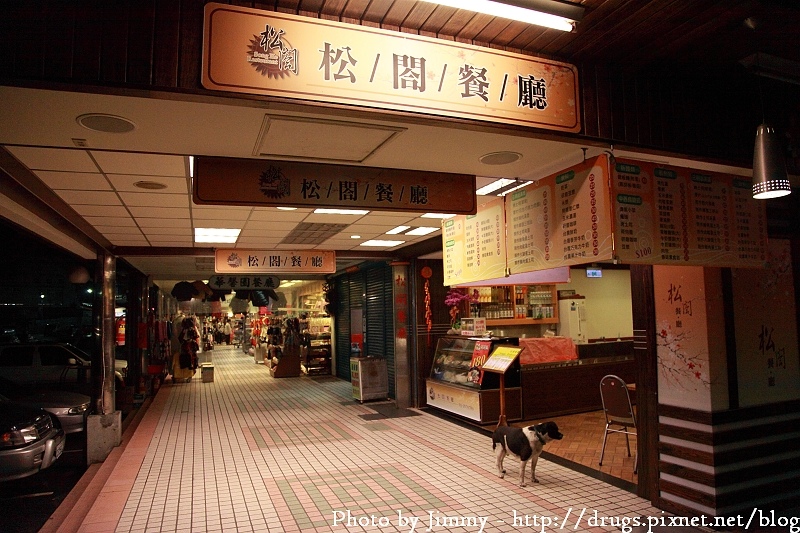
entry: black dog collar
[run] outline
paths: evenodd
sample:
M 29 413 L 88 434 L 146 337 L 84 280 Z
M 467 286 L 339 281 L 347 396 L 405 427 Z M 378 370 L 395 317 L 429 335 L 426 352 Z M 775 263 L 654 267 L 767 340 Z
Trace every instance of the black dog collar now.
M 534 430 L 535 434 L 538 439 L 543 445 L 547 443 L 546 442 L 543 437 L 539 431 L 538 426 L 534 426 Z

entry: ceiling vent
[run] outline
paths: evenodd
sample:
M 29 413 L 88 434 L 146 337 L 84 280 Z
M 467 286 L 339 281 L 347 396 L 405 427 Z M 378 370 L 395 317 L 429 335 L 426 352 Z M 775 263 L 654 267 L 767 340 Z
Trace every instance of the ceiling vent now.
M 215 272 L 215 257 L 195 257 L 195 265 L 198 271 L 205 272 Z
M 259 157 L 291 158 L 301 160 L 310 160 L 343 163 L 362 163 L 380 148 L 405 129 L 379 125 L 319 119 L 266 115 L 253 154 Z
M 349 226 L 349 224 L 311 223 L 300 222 L 279 244 L 298 245 L 318 245 L 338 234 Z

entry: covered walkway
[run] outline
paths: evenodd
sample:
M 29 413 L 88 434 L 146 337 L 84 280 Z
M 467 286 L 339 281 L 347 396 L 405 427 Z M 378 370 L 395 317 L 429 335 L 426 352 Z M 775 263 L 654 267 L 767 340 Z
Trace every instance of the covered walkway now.
M 271 378 L 266 368 L 234 347 L 218 346 L 213 350 L 214 382 L 202 383 L 199 372 L 190 383 L 165 384 L 107 461 L 91 470 L 94 477 L 76 489 L 42 531 L 142 533 L 148 532 L 411 531 L 416 518 L 416 531 L 540 531 L 619 531 L 622 519 L 665 515 L 633 494 L 544 459 L 540 460 L 536 473 L 541 483 L 517 487 L 518 464 L 506 458 L 506 480 L 496 475 L 490 437 L 485 434 L 422 411 L 394 409 L 388 401 L 360 404 L 352 399 L 350 383 L 331 377 Z M 596 525 L 605 516 L 606 526 Z

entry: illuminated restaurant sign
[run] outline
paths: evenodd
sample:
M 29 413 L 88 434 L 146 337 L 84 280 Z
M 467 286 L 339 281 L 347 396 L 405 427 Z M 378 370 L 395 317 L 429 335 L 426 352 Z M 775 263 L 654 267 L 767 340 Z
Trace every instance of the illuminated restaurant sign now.
M 476 213 L 475 175 L 354 166 L 254 159 L 243 159 L 201 156 L 197 158 L 192 200 L 197 204 L 259 206 L 287 206 L 311 208 L 330 207 L 349 209 L 452 213 Z
M 570 64 L 445 40 L 363 26 L 215 3 L 205 4 L 202 85 L 207 89 L 335 103 L 520 125 L 575 133 L 580 130 L 577 68 Z
M 234 249 L 215 249 L 215 272 L 219 274 L 242 274 L 247 275 L 255 273 L 283 273 L 294 274 L 313 273 L 317 274 L 334 273 L 336 269 L 335 251 L 309 250 L 290 251 L 286 250 L 254 250 L 238 248 Z

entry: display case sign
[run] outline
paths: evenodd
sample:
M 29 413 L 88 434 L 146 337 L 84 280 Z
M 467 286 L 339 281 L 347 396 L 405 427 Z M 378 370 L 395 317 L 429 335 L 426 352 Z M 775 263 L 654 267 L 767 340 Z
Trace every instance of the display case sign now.
M 492 343 L 492 340 L 477 340 L 475 343 L 468 373 L 468 381 L 481 385 L 484 373 L 482 368 L 488 358 Z
M 610 202 L 608 186 L 609 163 L 608 156 L 602 155 L 558 173 L 539 180 L 506 196 L 506 211 L 508 247 L 508 269 L 511 274 L 534 271 L 610 259 L 613 255 L 613 245 Z
M 214 275 L 209 278 L 208 285 L 215 290 L 228 290 L 245 289 L 249 290 L 268 289 L 274 289 L 280 286 L 280 280 L 277 276 L 263 275 Z
M 430 114 L 578 133 L 581 128 L 580 122 L 577 68 L 570 64 L 457 42 L 365 26 L 209 2 L 205 7 L 201 83 L 208 89 Z
M 354 166 L 257 159 L 246 159 L 203 156 L 196 158 L 195 176 L 193 180 L 193 201 L 199 205 L 288 206 L 311 208 L 331 207 L 341 209 L 357 209 L 474 214 L 477 209 L 474 175 Z
M 616 256 L 623 263 L 665 264 L 728 267 L 764 267 L 767 256 L 767 227 L 765 202 L 752 199 L 752 181 L 748 178 L 632 160 L 616 159 L 612 174 L 612 189 L 617 240 Z
M 455 285 L 459 283 L 501 277 L 506 274 L 506 258 L 505 217 L 503 197 L 480 206 L 476 215 L 458 216 L 443 220 L 442 227 L 444 274 L 444 284 L 448 286 Z
M 523 349 L 517 346 L 505 345 L 501 345 L 496 347 L 482 367 L 483 371 L 488 371 L 503 374 L 507 371 L 517 358 Z
M 323 250 L 301 250 L 297 251 L 279 250 L 254 250 L 238 249 L 215 249 L 215 272 L 219 274 L 226 274 L 231 273 L 247 275 L 253 273 L 283 273 L 294 274 L 317 273 L 335 273 L 336 269 L 335 251 Z
M 472 420 L 481 421 L 480 402 L 480 392 L 463 387 L 452 386 L 433 380 L 426 380 L 428 392 L 427 403 L 430 406 L 437 407 Z

